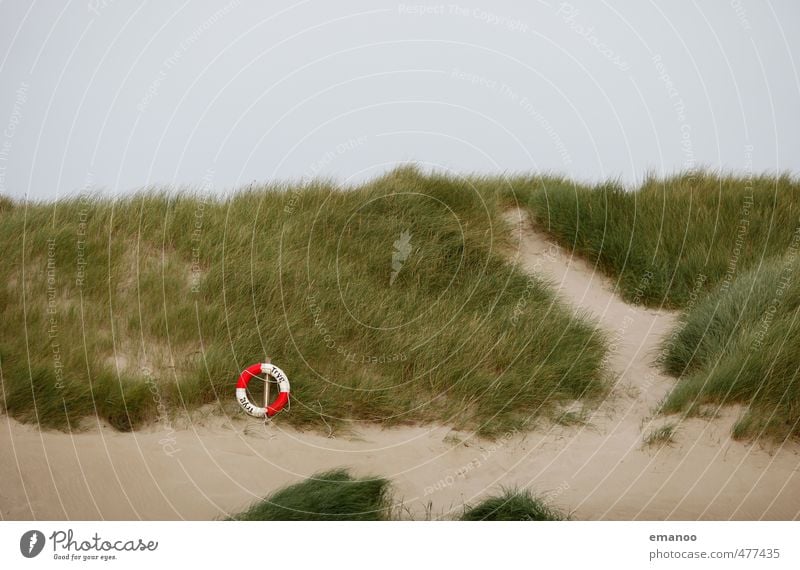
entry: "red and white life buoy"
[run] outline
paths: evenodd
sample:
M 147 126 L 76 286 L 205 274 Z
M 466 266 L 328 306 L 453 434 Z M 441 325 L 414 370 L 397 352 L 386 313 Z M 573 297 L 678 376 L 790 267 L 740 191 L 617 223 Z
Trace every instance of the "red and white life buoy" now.
M 243 371 L 239 377 L 236 389 L 236 394 L 237 400 L 245 412 L 254 417 L 272 417 L 284 408 L 289 401 L 290 387 L 288 378 L 282 370 L 270 363 L 257 363 L 250 366 Z M 246 389 L 251 379 L 260 374 L 267 374 L 277 381 L 279 389 L 279 393 L 276 399 L 265 407 L 255 406 L 248 398 Z

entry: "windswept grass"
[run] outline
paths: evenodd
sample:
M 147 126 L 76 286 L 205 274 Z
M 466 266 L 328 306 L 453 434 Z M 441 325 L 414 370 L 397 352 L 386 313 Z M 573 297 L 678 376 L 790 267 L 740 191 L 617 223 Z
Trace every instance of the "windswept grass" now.
M 346 520 L 373 521 L 388 520 L 390 511 L 389 481 L 382 478 L 355 478 L 343 468 L 313 475 L 308 479 L 280 490 L 261 501 L 254 504 L 245 511 L 232 517 L 228 520 L 251 521 L 341 521 Z
M 15 207 L 15 202 L 10 198 L 4 195 L 0 195 L 0 212 L 11 210 Z
M 232 516 L 227 520 L 248 521 L 301 521 L 348 520 L 375 521 L 404 519 L 409 512 L 393 510 L 390 480 L 382 478 L 356 478 L 347 469 L 341 468 L 314 475 L 299 483 L 288 486 L 255 503 L 241 513 Z M 506 489 L 501 495 L 488 497 L 475 506 L 465 505 L 463 514 L 459 520 L 470 521 L 553 521 L 570 520 L 569 516 L 550 506 L 527 490 Z M 428 510 L 426 517 L 429 521 L 431 516 Z
M 719 288 L 703 298 L 688 312 L 684 314 L 676 331 L 664 344 L 664 367 L 671 373 L 681 378 L 663 406 L 663 411 L 695 413 L 708 404 L 744 404 L 747 411 L 734 428 L 734 437 L 757 437 L 765 434 L 779 439 L 800 434 L 800 288 L 799 231 L 787 255 L 773 258 L 734 280 L 728 289 Z
M 485 499 L 475 506 L 467 506 L 460 520 L 469 521 L 552 521 L 569 520 L 568 516 L 549 506 L 541 499 L 536 497 L 528 490 L 521 490 L 507 489 L 500 495 Z
M 515 182 L 486 178 L 456 179 L 403 168 L 357 188 L 342 188 L 320 181 L 301 186 L 278 185 L 244 189 L 226 198 L 211 198 L 185 191 L 149 191 L 119 199 L 84 195 L 51 203 L 12 204 L 0 210 L 0 230 L 6 262 L 0 266 L 0 365 L 3 405 L 16 418 L 58 428 L 76 428 L 82 419 L 96 414 L 123 431 L 216 401 L 229 413 L 238 413 L 232 390 L 240 369 L 269 356 L 290 375 L 293 397 L 291 411 L 280 416 L 282 422 L 325 429 L 348 419 L 390 424 L 437 421 L 474 429 L 487 436 L 528 427 L 537 416 L 558 412 L 558 403 L 600 395 L 604 388 L 601 366 L 606 344 L 601 332 L 556 300 L 547 287 L 508 265 L 499 252 L 511 235 L 501 216 Z
M 734 278 L 771 256 L 780 255 L 787 249 L 800 219 L 800 182 L 787 176 L 757 176 L 753 177 L 719 176 L 707 173 L 688 173 L 664 179 L 651 178 L 635 191 L 626 191 L 620 184 L 608 183 L 590 187 L 559 179 L 531 179 L 515 188 L 522 204 L 530 208 L 536 220 L 563 245 L 587 258 L 601 270 L 617 280 L 620 293 L 628 302 L 673 308 L 686 307 L 699 295 L 717 286 L 729 287 Z
M 539 224 L 563 244 L 587 258 L 616 280 L 621 295 L 630 303 L 685 309 L 681 325 L 665 342 L 663 359 L 666 370 L 682 379 L 664 404 L 664 411 L 686 411 L 692 414 L 706 414 L 709 404 L 746 404 L 748 411 L 733 431 L 740 438 L 770 433 L 778 438 L 800 433 L 800 392 L 797 376 L 800 360 L 798 322 L 797 250 L 800 245 L 800 180 L 786 176 L 734 177 L 699 173 L 689 173 L 661 180 L 650 179 L 633 192 L 611 182 L 590 188 L 559 179 L 533 179 L 518 182 L 515 188 L 521 202 L 531 210 Z
M 676 429 L 675 424 L 668 424 L 655 429 L 650 432 L 642 439 L 645 446 L 655 446 L 660 447 L 665 445 L 669 445 L 675 442 L 674 437 Z

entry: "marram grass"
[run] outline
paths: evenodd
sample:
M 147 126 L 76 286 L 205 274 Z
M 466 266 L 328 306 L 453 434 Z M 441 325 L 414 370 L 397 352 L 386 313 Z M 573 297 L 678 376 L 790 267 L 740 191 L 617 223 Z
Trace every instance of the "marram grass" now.
M 570 519 L 567 515 L 550 506 L 542 499 L 535 496 L 527 489 L 506 489 L 501 494 L 487 497 L 474 506 L 466 505 L 465 511 L 459 520 L 468 521 L 557 521 Z
M 736 177 L 697 172 L 646 182 L 633 192 L 611 182 L 590 187 L 556 177 L 446 177 L 404 168 L 353 189 L 325 183 L 252 187 L 219 199 L 184 191 L 148 191 L 122 198 L 84 195 L 51 203 L 20 203 L 0 198 L 0 229 L 6 262 L 2 265 L 0 353 L 3 404 L 7 412 L 24 421 L 67 430 L 96 415 L 124 431 L 214 402 L 226 413 L 239 413 L 231 392 L 240 369 L 269 355 L 291 377 L 293 406 L 279 421 L 326 429 L 349 419 L 387 424 L 442 422 L 492 435 L 533 425 L 542 416 L 559 417 L 562 402 L 604 394 L 604 333 L 558 301 L 545 285 L 509 266 L 501 252 L 510 242 L 510 230 L 502 221 L 503 209 L 519 204 L 529 208 L 542 228 L 617 280 L 618 291 L 630 302 L 685 310 L 681 325 L 665 342 L 663 364 L 680 379 L 664 410 L 697 412 L 706 404 L 741 403 L 748 410 L 733 432 L 738 436 L 798 434 L 797 346 L 800 346 L 792 288 L 797 281 L 792 254 L 800 221 L 800 184 L 789 176 Z
M 683 309 L 679 326 L 663 341 L 662 365 L 680 380 L 665 402 L 661 411 L 713 416 L 718 406 L 733 404 L 743 405 L 744 413 L 732 430 L 735 437 L 751 438 L 765 436 L 779 439 L 800 435 L 800 253 L 800 182 L 791 176 L 722 176 L 704 172 L 693 172 L 662 179 L 648 179 L 640 188 L 629 192 L 613 182 L 590 187 L 559 179 L 530 179 L 515 186 L 516 198 L 533 213 L 540 226 L 566 247 L 584 257 L 615 280 L 618 292 L 629 302 L 651 306 Z
M 681 378 L 665 402 L 662 411 L 702 414 L 705 408 L 728 404 L 744 405 L 744 413 L 733 429 L 733 436 L 743 438 L 756 438 L 764 435 L 779 439 L 800 435 L 800 303 L 800 255 L 794 250 L 787 255 L 773 258 L 735 279 L 728 289 L 718 288 L 698 301 L 682 318 L 676 332 L 664 342 L 663 363 L 666 370 Z M 796 246 L 800 249 L 800 231 Z
M 727 289 L 735 278 L 768 258 L 783 254 L 789 247 L 800 220 L 800 181 L 788 176 L 720 176 L 705 172 L 693 172 L 662 179 L 650 178 L 632 192 L 614 182 L 591 187 L 564 180 L 531 180 L 515 189 L 520 201 L 529 208 L 540 225 L 568 249 L 583 256 L 616 280 L 619 293 L 628 301 L 655 307 L 685 308 L 698 296 L 719 286 Z
M 509 265 L 501 252 L 512 234 L 501 217 L 515 182 L 497 178 L 453 178 L 404 168 L 352 189 L 323 182 L 253 187 L 217 199 L 186 191 L 150 190 L 126 197 L 83 195 L 46 203 L 1 203 L 0 226 L 5 262 L 0 267 L 0 366 L 3 407 L 16 418 L 48 427 L 74 430 L 94 415 L 125 431 L 212 403 L 224 413 L 239 414 L 233 391 L 240 370 L 268 356 L 289 375 L 292 386 L 292 406 L 277 421 L 327 430 L 349 420 L 389 424 L 437 422 L 473 429 L 487 436 L 532 426 L 538 418 L 558 414 L 561 402 L 596 398 L 606 390 L 601 363 L 607 347 L 603 332 L 556 299 L 548 287 Z
M 345 469 L 337 469 L 316 474 L 299 483 L 288 486 L 255 503 L 243 512 L 233 516 L 228 520 L 249 521 L 344 521 L 348 520 L 369 521 L 386 520 L 390 518 L 391 507 L 390 482 L 383 478 L 359 478 L 352 475 Z

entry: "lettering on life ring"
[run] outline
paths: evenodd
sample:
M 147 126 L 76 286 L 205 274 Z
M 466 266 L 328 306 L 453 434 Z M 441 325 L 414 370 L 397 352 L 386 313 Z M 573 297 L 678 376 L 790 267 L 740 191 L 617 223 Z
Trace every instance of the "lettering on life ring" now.
M 260 418 L 265 417 L 272 417 L 284 408 L 289 400 L 290 390 L 290 386 L 288 378 L 284 372 L 276 366 L 270 363 L 257 363 L 250 366 L 243 371 L 239 377 L 236 388 L 236 398 L 240 405 L 246 413 L 254 417 Z M 265 374 L 271 377 L 277 381 L 279 389 L 278 396 L 266 408 L 253 404 L 248 398 L 246 389 L 251 379 L 261 374 Z

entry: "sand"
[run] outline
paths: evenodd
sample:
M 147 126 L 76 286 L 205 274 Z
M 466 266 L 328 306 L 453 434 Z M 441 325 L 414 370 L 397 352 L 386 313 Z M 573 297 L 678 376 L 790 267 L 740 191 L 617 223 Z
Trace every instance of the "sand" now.
M 596 408 L 584 412 L 585 424 L 543 426 L 531 433 L 513 433 L 490 442 L 440 425 L 383 429 L 368 425 L 354 426 L 349 433 L 336 432 L 333 436 L 287 428 L 279 419 L 269 424 L 237 417 L 207 416 L 178 429 L 158 424 L 136 433 L 120 433 L 101 425 L 77 434 L 44 431 L 0 415 L 0 514 L 3 519 L 214 519 L 232 514 L 279 487 L 328 468 L 348 466 L 360 475 L 378 474 L 394 481 L 398 512 L 411 519 L 456 517 L 466 504 L 508 486 L 528 487 L 578 519 L 661 520 L 791 520 L 800 518 L 800 444 L 773 445 L 738 442 L 730 439 L 730 429 L 741 410 L 725 407 L 712 419 L 653 418 L 653 409 L 675 382 L 653 367 L 656 345 L 675 325 L 675 314 L 625 303 L 615 294 L 613 282 L 536 231 L 522 210 L 507 213 L 518 229 L 519 247 L 508 254 L 527 271 L 548 279 L 566 302 L 595 319 L 615 340 L 607 366 L 616 379 L 609 397 Z M 653 428 L 670 423 L 676 425 L 675 442 L 665 446 L 643 446 L 643 439 Z

